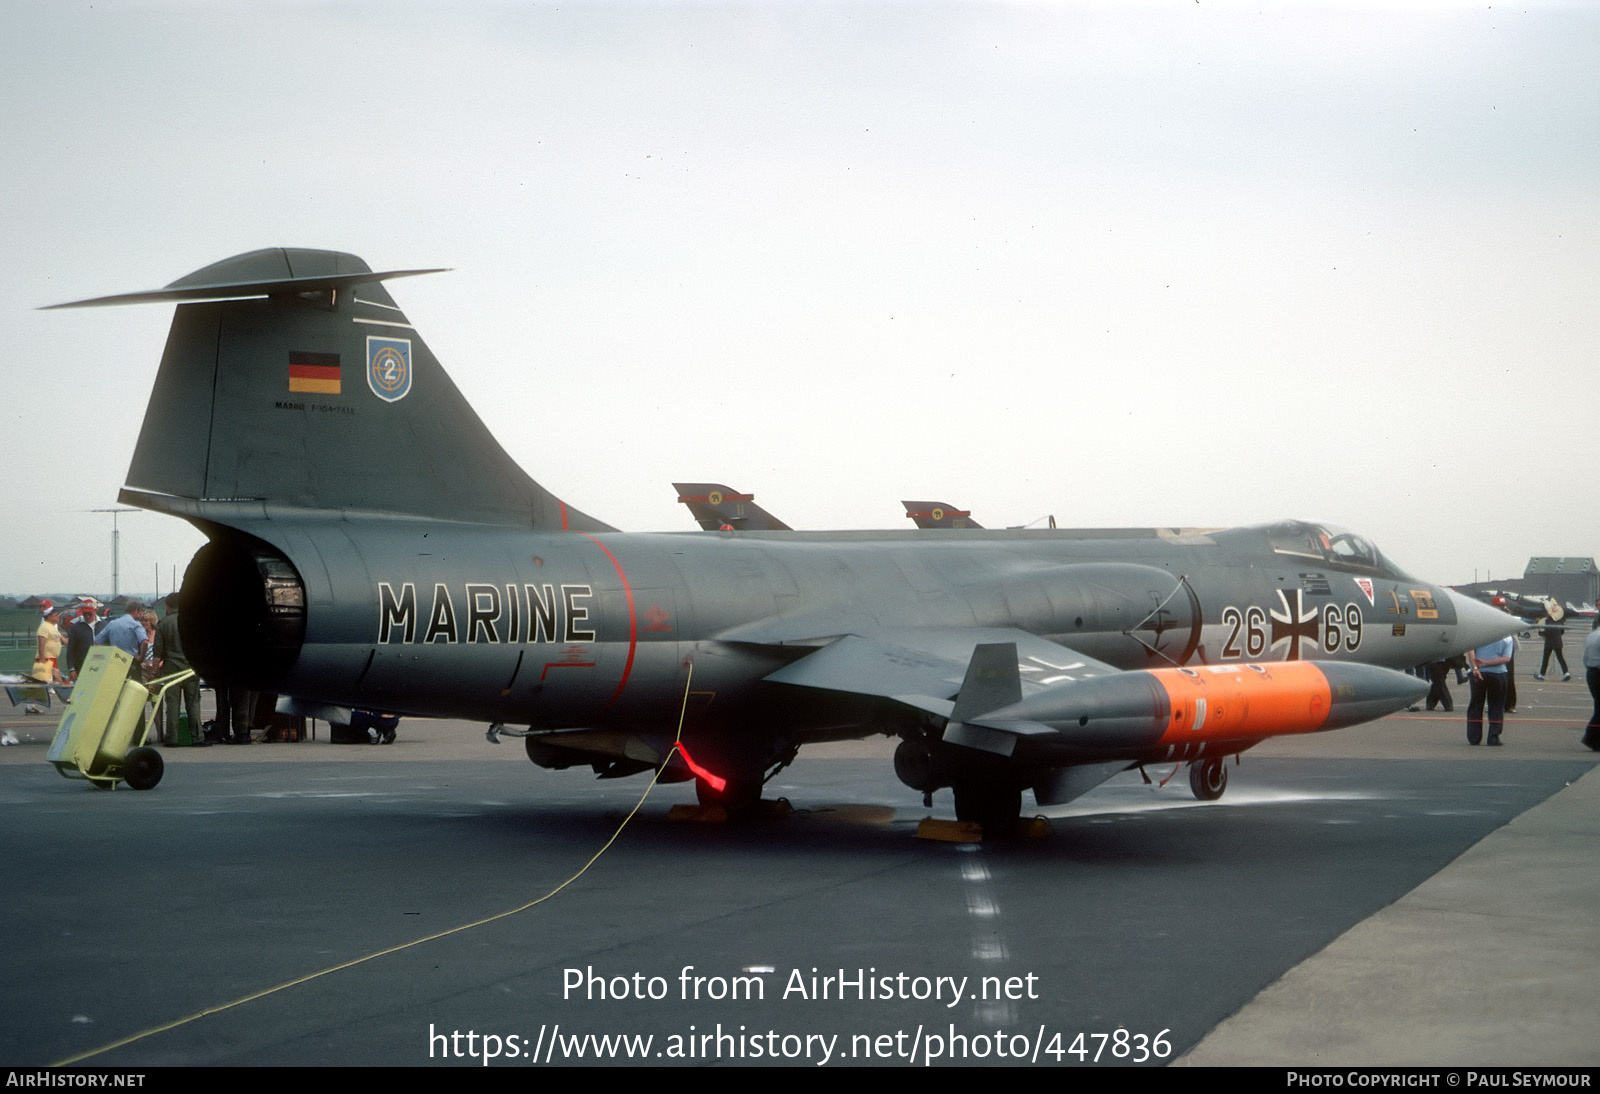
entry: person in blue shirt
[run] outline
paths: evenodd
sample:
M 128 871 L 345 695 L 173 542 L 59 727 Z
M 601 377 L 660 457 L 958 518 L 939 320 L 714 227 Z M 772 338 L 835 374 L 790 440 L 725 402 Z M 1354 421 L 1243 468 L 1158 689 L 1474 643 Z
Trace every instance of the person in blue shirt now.
M 1515 640 L 1509 637 L 1477 648 L 1469 656 L 1471 671 L 1471 688 L 1467 719 L 1467 738 L 1469 745 L 1479 745 L 1483 738 L 1484 706 L 1488 706 L 1489 729 L 1486 743 L 1490 746 L 1501 746 L 1509 675 L 1508 667 L 1515 651 Z
M 1587 685 L 1594 703 L 1594 709 L 1582 740 L 1583 745 L 1595 751 L 1600 751 L 1600 629 L 1593 628 L 1584 645 L 1583 659 L 1586 675 Z
M 124 651 L 134 659 L 135 667 L 129 678 L 138 679 L 137 672 L 147 650 L 148 636 L 142 620 L 143 604 L 131 599 L 126 605 L 125 614 L 109 621 L 101 628 L 94 641 L 96 645 L 109 645 Z

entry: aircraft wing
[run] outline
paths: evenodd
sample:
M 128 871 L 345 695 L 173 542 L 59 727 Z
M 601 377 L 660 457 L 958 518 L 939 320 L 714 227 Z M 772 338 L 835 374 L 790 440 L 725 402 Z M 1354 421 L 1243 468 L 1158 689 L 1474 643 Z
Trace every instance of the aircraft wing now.
M 767 680 L 806 687 L 882 697 L 947 719 L 942 741 L 1004 758 L 1012 755 L 1022 740 L 1055 738 L 1061 729 L 1028 717 L 1003 716 L 1023 700 L 1077 680 L 1120 675 L 1122 670 L 1035 635 L 1015 628 L 933 627 L 890 630 L 867 635 L 848 634 L 768 676 Z M 1111 758 L 1086 756 L 1068 765 L 1040 767 L 1029 780 L 1040 805 L 1060 804 L 1074 799 L 1129 766 L 1129 758 L 1113 754 Z
M 887 629 L 867 635 L 848 634 L 768 676 L 766 680 L 799 686 L 887 698 L 949 718 L 978 646 L 1014 643 L 1022 696 L 1069 681 L 1121 671 L 1107 664 L 1030 633 L 1012 628 L 931 627 Z
M 845 636 L 766 677 L 772 681 L 885 698 L 947 719 L 941 741 L 1011 758 L 1024 741 L 1047 743 L 1057 754 L 1045 767 L 1159 755 L 1189 759 L 1189 749 L 1215 741 L 1237 744 L 1285 733 L 1313 732 L 1371 720 L 1418 699 L 1419 681 L 1388 669 L 1356 663 L 1291 660 L 1266 664 L 1227 664 L 1122 671 L 1018 628 L 932 627 Z

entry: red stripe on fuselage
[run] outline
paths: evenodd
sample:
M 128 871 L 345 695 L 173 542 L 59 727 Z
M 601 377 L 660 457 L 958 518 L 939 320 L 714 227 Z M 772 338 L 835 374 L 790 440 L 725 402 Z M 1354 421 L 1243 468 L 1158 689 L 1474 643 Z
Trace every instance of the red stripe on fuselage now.
M 629 620 L 629 647 L 623 673 L 616 690 L 604 709 L 609 709 L 618 699 L 630 676 L 635 656 L 637 640 L 637 619 L 631 586 L 622 567 L 611 551 L 595 537 L 587 533 L 581 533 L 598 547 L 612 563 L 619 577 L 626 598 Z M 563 504 L 563 517 L 566 509 Z
M 549 672 L 552 668 L 572 667 L 581 667 L 588 668 L 597 666 L 595 662 L 575 662 L 566 661 L 562 662 L 550 662 L 546 663 L 540 675 L 540 683 L 544 682 Z

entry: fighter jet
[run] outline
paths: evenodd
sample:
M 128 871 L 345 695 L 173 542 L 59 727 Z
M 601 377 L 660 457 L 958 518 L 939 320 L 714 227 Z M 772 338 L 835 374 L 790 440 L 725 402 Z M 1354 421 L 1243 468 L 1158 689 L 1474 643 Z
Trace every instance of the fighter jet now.
M 1507 613 L 1516 618 L 1525 628 L 1551 624 L 1561 624 L 1568 611 L 1552 597 L 1491 588 L 1480 588 L 1461 594 L 1473 597 L 1480 602 Z
M 722 484 L 712 483 L 673 483 L 679 502 L 687 506 L 704 531 L 788 531 L 791 527 L 754 503 L 754 494 L 741 494 Z
M 1586 607 L 1575 605 L 1569 600 L 1565 606 L 1566 616 L 1575 617 L 1591 625 L 1591 630 L 1596 619 L 1600 617 L 1600 603 L 1596 603 Z
M 158 289 L 59 306 L 159 301 L 178 305 L 120 501 L 187 519 L 208 537 L 185 573 L 184 644 L 202 674 L 314 704 L 476 720 L 521 736 L 534 763 L 617 776 L 661 768 L 666 779 L 694 779 L 702 799 L 739 811 L 759 801 L 763 783 L 813 741 L 898 736 L 895 770 L 924 796 L 951 787 L 957 815 L 1001 835 L 1016 824 L 1025 790 L 1044 806 L 1069 800 L 1118 771 L 1157 761 L 1188 763 L 1195 794 L 1220 796 L 1232 758 L 1271 735 L 1331 729 L 1376 717 L 1419 700 L 1426 685 L 1392 670 L 1457 654 L 1517 629 L 1505 614 L 1409 575 L 1360 535 L 1328 525 L 1295 520 L 1218 531 L 1122 530 L 1114 534 L 1013 530 L 624 534 L 553 495 L 514 463 L 471 409 L 384 285 L 425 270 L 374 271 L 350 253 L 274 248 L 225 259 Z

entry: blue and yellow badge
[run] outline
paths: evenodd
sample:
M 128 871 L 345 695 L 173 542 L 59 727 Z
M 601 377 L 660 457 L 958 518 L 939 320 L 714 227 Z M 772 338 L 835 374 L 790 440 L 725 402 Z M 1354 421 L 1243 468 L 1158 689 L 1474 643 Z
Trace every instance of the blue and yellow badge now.
M 411 344 L 407 339 L 367 337 L 367 381 L 372 392 L 386 402 L 397 402 L 409 393 L 412 383 Z

